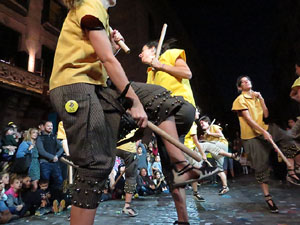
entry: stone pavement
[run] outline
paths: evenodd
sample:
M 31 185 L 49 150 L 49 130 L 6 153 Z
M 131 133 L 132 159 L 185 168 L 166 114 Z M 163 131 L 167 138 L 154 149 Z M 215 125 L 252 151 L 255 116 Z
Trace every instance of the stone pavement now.
M 203 203 L 196 202 L 193 198 L 191 190 L 187 190 L 187 203 L 190 220 L 190 224 L 212 225 L 213 224 L 245 224 L 284 225 L 300 225 L 300 186 L 294 186 L 286 183 L 282 184 L 275 180 L 271 181 L 271 192 L 279 209 L 279 214 L 270 214 L 259 187 L 252 175 L 245 175 L 236 179 L 234 183 L 229 183 L 230 191 L 226 194 L 222 196 L 217 195 L 220 185 L 205 184 L 200 187 L 200 191 L 207 201 Z M 176 219 L 176 211 L 170 195 L 162 194 L 164 195 L 140 197 L 134 201 L 133 207 L 138 210 L 139 214 L 137 217 L 128 217 L 120 212 L 124 202 L 120 200 L 107 201 L 101 204 L 98 209 L 94 225 L 129 225 L 133 224 L 142 225 L 171 225 Z M 56 224 L 60 225 L 69 224 L 67 220 L 68 211 L 65 211 L 60 215 L 49 214 L 41 217 L 34 216 L 20 219 L 9 224 L 18 225 L 52 225 Z

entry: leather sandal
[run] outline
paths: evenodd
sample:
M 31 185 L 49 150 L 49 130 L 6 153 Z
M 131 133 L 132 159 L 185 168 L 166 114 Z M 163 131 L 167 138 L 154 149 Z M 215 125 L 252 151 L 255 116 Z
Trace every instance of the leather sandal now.
M 220 169 L 216 167 L 206 167 L 196 168 L 189 164 L 188 162 L 184 161 L 180 161 L 175 163 L 176 164 L 186 163 L 188 164 L 181 169 L 182 170 L 177 170 L 175 165 L 173 171 L 172 169 L 173 177 L 173 182 L 172 186 L 175 188 L 178 187 L 182 187 L 190 183 L 196 182 L 213 175 L 216 173 L 220 172 Z M 182 177 L 182 175 L 192 170 L 196 170 L 199 171 L 200 174 L 198 178 L 186 180 Z
M 288 169 L 288 173 L 286 179 L 287 181 L 295 185 L 299 185 L 300 187 L 300 180 L 294 177 L 294 176 L 298 177 L 297 176 L 294 169 Z M 289 173 L 290 172 L 292 173 Z
M 267 203 L 271 213 L 278 213 L 279 211 L 276 205 L 272 199 L 272 197 L 269 193 L 268 195 L 265 195 L 266 203 Z

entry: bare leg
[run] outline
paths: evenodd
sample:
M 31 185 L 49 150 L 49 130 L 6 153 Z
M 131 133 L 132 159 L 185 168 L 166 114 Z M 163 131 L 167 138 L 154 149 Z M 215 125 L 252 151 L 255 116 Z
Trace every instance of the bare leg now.
M 71 216 L 70 225 L 93 225 L 95 216 L 97 209 L 86 209 L 77 207 L 73 205 L 72 204 L 71 212 Z
M 221 173 L 218 173 L 219 178 L 220 177 L 223 187 L 225 187 L 226 186 L 227 188 L 227 179 L 226 174 L 223 172 L 219 172 Z
M 178 221 L 183 222 L 188 222 L 188 215 L 186 207 L 186 200 L 185 189 L 183 188 L 175 188 L 171 193 L 174 201 L 177 213 L 178 219 Z
M 130 206 L 129 202 L 130 203 L 131 203 L 133 194 L 129 193 L 125 193 L 125 207 L 124 205 L 125 208 Z
M 166 140 L 162 138 L 162 140 L 165 146 L 169 156 L 171 163 L 174 163 L 182 161 L 186 161 L 186 159 L 184 155 L 181 150 Z M 171 136 L 177 139 L 178 139 L 178 135 L 177 131 L 174 117 L 169 117 L 168 119 L 162 122 L 159 126 L 159 128 L 163 129 L 165 131 Z M 187 180 L 199 176 L 199 173 L 194 170 L 192 170 L 180 176 Z M 177 164 L 176 166 L 178 170 L 182 169 L 182 168 L 187 165 L 183 163 L 181 164 Z

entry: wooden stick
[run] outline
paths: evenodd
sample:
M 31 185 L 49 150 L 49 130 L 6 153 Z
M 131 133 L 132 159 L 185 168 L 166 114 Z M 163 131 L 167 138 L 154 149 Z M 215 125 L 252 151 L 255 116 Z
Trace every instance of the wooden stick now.
M 160 55 L 161 50 L 163 41 L 164 41 L 165 36 L 167 27 L 167 24 L 164 24 L 162 29 L 160 37 L 156 51 L 156 55 L 155 58 L 158 59 Z
M 148 121 L 148 127 L 153 131 L 180 149 L 194 159 L 199 162 L 202 160 L 199 154 L 198 154 L 190 149 L 173 137 L 166 133 L 166 132 L 155 125 L 150 121 Z
M 117 183 L 121 178 L 124 174 L 126 170 L 122 171 L 120 175 L 118 177 L 115 182 L 111 187 L 111 189 L 114 189 L 116 184 L 117 184 Z
M 273 140 L 271 138 L 270 142 L 275 150 L 280 156 L 286 164 L 288 166 L 286 167 L 290 167 L 292 166 L 288 160 L 284 155 L 282 152 Z
M 130 49 L 125 43 L 123 40 L 121 40 L 116 43 L 123 49 L 125 53 L 129 54 L 130 53 Z M 110 26 L 110 32 L 113 32 L 113 30 Z

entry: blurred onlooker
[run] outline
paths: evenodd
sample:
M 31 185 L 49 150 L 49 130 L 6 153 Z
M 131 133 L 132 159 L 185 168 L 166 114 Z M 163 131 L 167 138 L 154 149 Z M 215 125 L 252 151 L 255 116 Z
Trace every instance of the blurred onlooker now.
M 52 132 L 53 128 L 53 125 L 51 121 L 47 121 L 44 125 L 45 129 L 40 136 L 38 136 L 36 144 L 38 150 L 40 162 L 40 174 L 42 179 L 50 181 L 49 186 L 53 195 L 60 195 L 61 190 L 63 181 L 62 176 L 61 170 L 58 161 L 59 157 L 63 154 L 63 150 L 62 146 L 60 142 Z M 58 196 L 54 196 L 54 199 L 59 198 Z
M 293 128 L 293 127 L 296 123 L 296 122 L 293 118 L 289 118 L 291 119 L 288 119 L 287 124 L 288 125 L 287 130 L 289 130 Z
M 120 164 L 118 168 L 118 171 L 115 177 L 115 182 L 118 178 L 119 179 L 117 183 L 115 185 L 113 192 L 113 199 L 121 199 L 125 194 L 124 190 L 125 182 L 125 176 L 124 172 L 125 170 L 125 166 L 124 164 Z M 122 173 L 122 177 L 121 175 Z
M 30 128 L 24 141 L 26 140 L 27 141 L 31 142 L 31 146 L 33 146 L 31 150 L 31 163 L 29 168 L 28 175 L 30 176 L 32 184 L 32 191 L 36 191 L 38 187 L 38 182 L 40 178 L 40 170 L 39 155 L 38 150 L 36 144 L 36 142 L 38 134 L 38 130 L 35 128 Z
M 7 199 L 6 203 L 9 209 L 12 214 L 15 214 L 21 217 L 25 215 L 26 211 L 25 203 L 23 201 L 20 194 L 20 191 L 22 187 L 21 178 L 15 175 L 16 176 L 12 176 L 10 180 L 10 189 L 9 189 L 4 193 L 7 195 Z
M 2 180 L 2 174 L 0 174 L 0 224 L 5 224 L 9 222 L 14 218 L 15 218 L 10 212 L 5 202 L 7 199 L 7 195 L 5 193 L 4 184 Z M 17 217 L 18 219 L 18 216 Z
M 50 201 L 51 195 L 49 189 L 48 190 L 49 185 L 49 181 L 47 180 L 40 180 L 39 185 L 40 189 L 36 191 L 39 196 L 39 207 L 36 211 L 35 215 L 40 216 L 45 214 L 51 212 L 51 205 Z
M 3 148 L 2 155 L 2 160 L 6 161 L 10 161 L 12 160 L 16 150 L 18 144 L 15 139 L 13 135 L 14 133 L 14 128 L 10 126 L 4 128 L 3 132 L 2 141 L 2 150 Z
M 10 179 L 9 174 L 8 172 L 2 172 L 0 175 L 1 176 L 1 180 L 3 183 L 5 191 L 8 189 L 9 189 L 9 185 L 10 181 L 9 183 Z
M 141 141 L 138 145 L 137 150 L 138 166 L 139 171 L 142 168 L 147 168 L 147 161 L 146 156 L 147 158 L 147 152 L 145 148 L 144 144 L 142 144 Z
M 43 121 L 39 122 L 38 126 L 37 124 L 38 130 L 39 135 L 41 135 L 43 131 L 44 133 L 45 129 L 45 126 L 43 125 L 47 122 L 46 121 Z
M 147 154 L 147 159 L 146 157 L 147 161 L 147 173 L 150 178 L 151 178 L 153 173 L 152 168 L 152 163 L 150 154 Z
M 153 175 L 156 171 L 160 171 L 158 172 L 162 173 L 162 167 L 160 159 L 160 157 L 158 154 L 156 157 L 155 155 L 155 160 L 152 165 L 152 167 Z
M 40 198 L 38 193 L 36 191 L 32 191 L 32 187 L 31 178 L 27 175 L 23 175 L 22 178 L 22 188 L 20 192 L 22 200 L 25 204 L 26 210 L 30 212 L 30 215 L 34 215 L 35 212 L 39 206 L 40 202 Z
M 155 186 L 153 182 L 149 177 L 147 174 L 147 172 L 146 168 L 141 168 L 140 171 L 140 173 L 137 178 L 137 193 L 142 196 L 147 195 L 149 195 L 154 194 L 155 188 Z
M 244 151 L 240 157 L 240 163 L 242 167 L 243 171 L 243 174 L 246 174 L 247 176 L 248 172 L 247 159 L 247 155 Z
M 18 133 L 18 128 L 16 124 L 13 123 L 15 122 L 9 122 L 8 125 L 9 126 L 13 128 L 13 136 L 16 142 L 19 143 L 19 142 L 22 137 L 21 133 L 19 131 Z
M 160 192 L 169 193 L 168 187 L 166 182 L 160 171 L 156 171 L 154 172 L 154 176 L 153 183 L 154 181 L 156 191 L 160 193 L 162 193 Z

